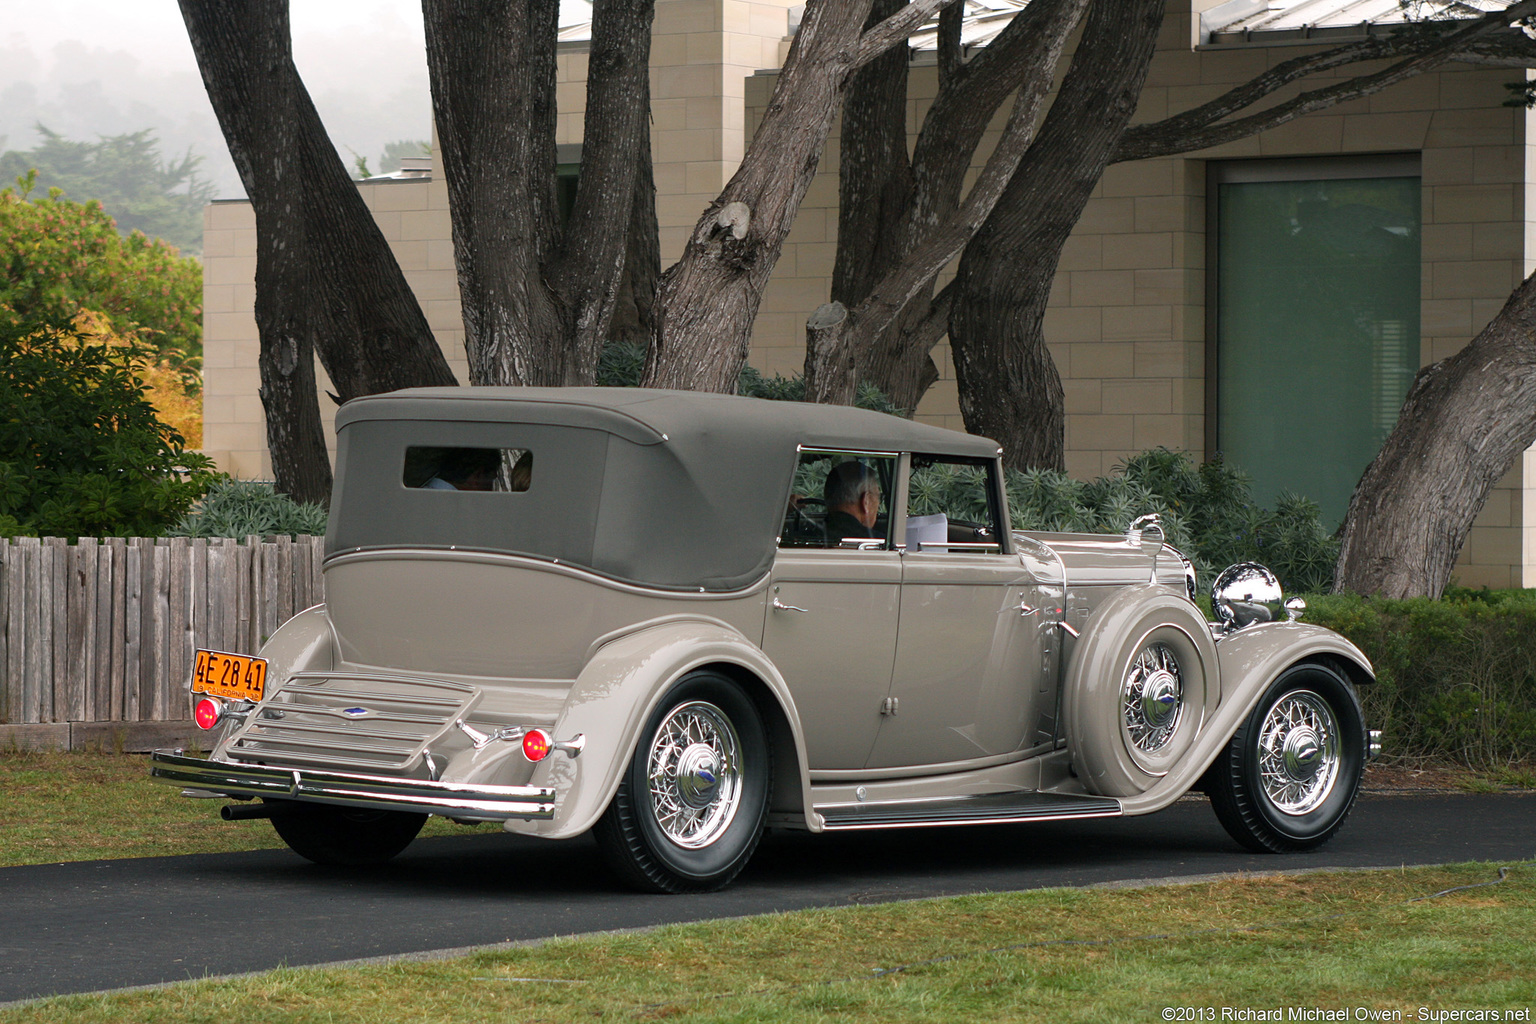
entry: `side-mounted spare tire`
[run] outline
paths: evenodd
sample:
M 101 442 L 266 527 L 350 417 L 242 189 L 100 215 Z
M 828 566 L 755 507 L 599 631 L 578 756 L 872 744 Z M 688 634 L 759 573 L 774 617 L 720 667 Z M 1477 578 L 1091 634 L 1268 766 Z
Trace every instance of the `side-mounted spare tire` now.
M 1064 681 L 1063 718 L 1074 770 L 1090 791 L 1106 796 L 1127 797 L 1145 792 L 1182 761 L 1219 698 L 1220 686 L 1217 658 L 1209 627 L 1197 608 L 1181 594 L 1150 584 L 1126 589 L 1108 599 L 1089 620 L 1075 644 Z
M 673 893 L 711 891 L 724 887 L 741 871 L 755 850 L 763 830 L 771 793 L 772 763 L 766 729 L 756 705 L 737 683 L 719 672 L 699 670 L 682 677 L 664 696 L 645 721 L 615 797 L 593 829 L 607 862 L 626 883 L 644 891 Z
M 1342 825 L 1356 801 L 1367 756 L 1368 739 L 1360 703 L 1353 685 L 1335 669 L 1322 662 L 1303 662 L 1285 669 L 1269 686 L 1201 781 L 1224 828 L 1242 845 L 1256 852 L 1291 852 L 1316 848 L 1331 838 Z

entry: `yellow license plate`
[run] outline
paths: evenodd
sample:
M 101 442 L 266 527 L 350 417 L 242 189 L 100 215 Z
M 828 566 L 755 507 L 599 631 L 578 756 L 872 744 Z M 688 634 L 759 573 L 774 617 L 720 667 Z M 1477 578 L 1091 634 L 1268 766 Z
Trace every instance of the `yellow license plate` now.
M 198 649 L 196 655 L 191 691 L 236 700 L 259 702 L 264 694 L 267 660 L 257 657 Z

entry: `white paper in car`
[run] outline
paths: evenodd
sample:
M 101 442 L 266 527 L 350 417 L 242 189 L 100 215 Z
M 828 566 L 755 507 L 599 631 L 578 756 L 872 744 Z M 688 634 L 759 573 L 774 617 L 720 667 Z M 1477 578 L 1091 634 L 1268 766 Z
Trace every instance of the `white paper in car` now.
M 922 551 L 947 553 L 948 529 L 948 519 L 945 513 L 924 516 L 908 517 L 907 522 L 906 543 L 909 551 Z

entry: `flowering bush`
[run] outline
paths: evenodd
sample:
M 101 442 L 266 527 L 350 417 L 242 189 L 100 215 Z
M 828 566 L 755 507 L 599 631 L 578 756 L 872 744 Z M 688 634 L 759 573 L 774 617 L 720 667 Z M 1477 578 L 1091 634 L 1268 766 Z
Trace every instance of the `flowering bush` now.
M 174 247 L 136 232 L 124 237 L 118 234 L 113 220 L 97 202 L 76 203 L 52 188 L 46 198 L 33 198 L 34 173 L 18 179 L 18 188 L 0 190 L 0 317 L 14 324 L 30 321 L 65 325 L 83 310 L 102 314 L 114 332 L 152 349 L 156 363 L 165 361 L 195 381 L 202 354 L 201 313 L 202 275 L 199 261 L 181 257 Z

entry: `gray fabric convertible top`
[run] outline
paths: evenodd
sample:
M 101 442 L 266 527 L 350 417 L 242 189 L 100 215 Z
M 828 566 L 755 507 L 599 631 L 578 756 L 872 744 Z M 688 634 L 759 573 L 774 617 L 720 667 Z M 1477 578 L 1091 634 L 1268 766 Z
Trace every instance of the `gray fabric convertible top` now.
M 907 451 L 991 459 L 999 449 L 989 440 L 855 408 L 772 401 L 704 393 L 618 388 L 462 388 L 408 389 L 354 400 L 337 413 L 337 465 L 326 554 L 373 547 L 449 547 L 514 552 L 580 565 L 616 579 L 670 589 L 723 592 L 747 586 L 765 574 L 772 560 L 800 446 L 867 451 Z M 525 492 L 472 492 L 405 487 L 402 476 L 406 448 L 415 446 L 506 448 L 533 452 L 531 483 Z

